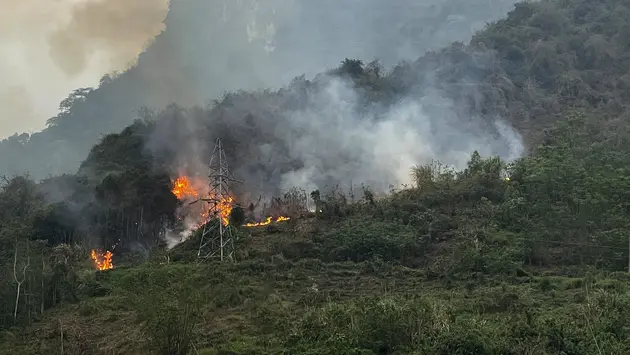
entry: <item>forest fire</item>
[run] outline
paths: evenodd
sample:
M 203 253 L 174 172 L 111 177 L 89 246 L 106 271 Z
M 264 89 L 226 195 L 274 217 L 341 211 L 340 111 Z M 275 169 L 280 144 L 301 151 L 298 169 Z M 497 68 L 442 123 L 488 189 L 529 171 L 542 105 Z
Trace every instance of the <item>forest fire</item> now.
M 191 185 L 190 179 L 185 176 L 179 176 L 173 183 L 172 193 L 180 200 L 186 197 L 197 197 L 198 193 Z
M 91 258 L 95 266 L 99 270 L 108 270 L 114 268 L 112 261 L 113 253 L 109 251 L 103 252 L 93 249 L 91 251 Z
M 233 203 L 234 201 L 232 197 L 228 197 L 217 201 L 216 205 L 217 212 L 219 215 L 224 226 L 228 226 L 229 224 L 229 218 L 233 207 Z
M 180 200 L 193 200 L 203 202 L 198 205 L 205 207 L 199 207 L 203 210 L 192 213 L 199 216 L 194 218 L 199 222 L 194 224 L 200 227 L 207 223 L 212 218 L 218 215 L 225 227 L 229 224 L 229 217 L 233 208 L 234 198 L 228 197 L 219 198 L 210 192 L 203 192 L 208 189 L 208 184 L 200 179 L 191 178 L 184 176 L 178 176 L 173 182 L 172 193 Z M 206 209 L 204 202 L 210 202 L 211 207 Z
M 243 226 L 247 227 L 255 227 L 268 225 L 275 222 L 277 223 L 286 221 L 290 219 L 289 217 L 280 216 L 274 220 L 272 217 L 267 217 L 267 219 L 263 221 L 256 223 L 248 223 Z
M 189 200 L 191 203 L 197 201 L 201 202 L 196 209 L 187 209 L 185 214 L 195 220 L 193 224 L 196 228 L 200 228 L 213 218 L 219 217 L 224 226 L 230 225 L 230 217 L 235 201 L 233 197 L 229 196 L 216 196 L 210 191 L 207 183 L 201 179 L 184 176 L 179 176 L 173 182 L 172 193 L 180 200 Z M 276 218 L 268 217 L 263 221 L 256 223 L 246 223 L 243 227 L 255 227 L 268 225 L 272 223 L 283 222 L 290 219 L 287 217 L 281 216 Z M 209 202 L 209 208 L 204 202 Z

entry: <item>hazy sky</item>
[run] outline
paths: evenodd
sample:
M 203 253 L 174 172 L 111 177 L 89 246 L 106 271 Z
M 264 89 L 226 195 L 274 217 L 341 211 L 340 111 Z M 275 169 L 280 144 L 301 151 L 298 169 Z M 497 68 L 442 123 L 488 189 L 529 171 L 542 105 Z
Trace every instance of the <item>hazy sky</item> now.
M 168 10 L 167 0 L 0 0 L 0 139 L 18 132 L 31 132 L 41 130 L 47 119 L 55 115 L 60 101 L 76 88 L 97 85 L 101 76 L 114 70 L 121 70 L 128 67 L 151 39 L 162 31 L 164 19 Z

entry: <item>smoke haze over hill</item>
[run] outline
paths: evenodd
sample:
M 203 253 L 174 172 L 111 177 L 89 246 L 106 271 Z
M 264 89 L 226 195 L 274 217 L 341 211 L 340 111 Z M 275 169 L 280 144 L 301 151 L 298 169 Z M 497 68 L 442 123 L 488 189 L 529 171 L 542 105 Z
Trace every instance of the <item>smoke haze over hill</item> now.
M 172 107 L 154 116 L 156 127 L 150 136 L 147 148 L 154 154 L 161 156 L 168 151 L 171 177 L 181 174 L 205 176 L 216 137 L 222 139 L 230 166 L 237 178 L 246 181 L 243 186 L 237 185 L 238 195 L 246 200 L 275 196 L 296 186 L 310 192 L 315 189 L 329 190 L 337 185 L 346 190 L 352 185 L 367 184 L 374 191 L 381 193 L 388 192 L 391 185 L 411 184 L 411 167 L 416 164 L 426 164 L 435 159 L 458 169 L 465 168 L 472 152 L 476 150 L 485 156 L 498 155 L 507 160 L 518 158 L 524 153 L 522 137 L 500 116 L 468 117 L 457 113 L 463 108 L 440 91 L 420 82 L 407 93 L 382 101 L 369 101 L 370 93 L 356 87 L 355 82 L 347 77 L 321 76 L 313 81 L 297 79 L 289 87 L 277 92 L 237 93 L 206 109 L 182 110 Z M 379 78 L 374 82 L 385 82 L 388 78 Z
M 394 3 L 379 0 L 359 1 L 322 1 L 290 0 L 192 1 L 172 1 L 165 23 L 166 30 L 159 35 L 145 53 L 141 54 L 136 65 L 120 75 L 102 80 L 99 88 L 74 97 L 72 106 L 52 119 L 47 129 L 31 136 L 15 136 L 0 145 L 0 173 L 29 173 L 35 178 L 74 171 L 98 138 L 107 133 L 119 131 L 132 121 L 141 107 L 161 108 L 172 102 L 185 106 L 202 105 L 228 91 L 244 89 L 280 88 L 296 76 L 305 74 L 310 77 L 335 66 L 344 58 L 377 59 L 387 68 L 402 60 L 414 60 L 429 49 L 443 46 L 454 40 L 466 40 L 487 22 L 498 18 L 508 11 L 514 1 L 495 0 L 475 3 L 446 0 L 423 3 L 407 0 Z M 87 71 L 90 53 L 104 53 L 108 68 L 125 67 L 133 58 L 133 54 L 162 29 L 161 18 L 165 8 L 162 2 L 134 2 L 127 11 L 122 9 L 123 3 L 91 1 L 74 7 L 69 13 L 75 16 L 49 31 L 48 41 L 53 48 L 48 52 L 67 77 Z M 20 108 L 11 111 L 28 113 L 33 104 L 25 99 Z M 85 30 L 95 23 L 99 23 L 99 30 Z

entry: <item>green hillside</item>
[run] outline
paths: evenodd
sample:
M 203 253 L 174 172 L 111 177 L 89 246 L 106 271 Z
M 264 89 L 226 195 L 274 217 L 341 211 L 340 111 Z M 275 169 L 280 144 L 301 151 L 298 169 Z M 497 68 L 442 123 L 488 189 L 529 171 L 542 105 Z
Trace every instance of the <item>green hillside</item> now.
M 93 149 L 77 174 L 54 177 L 37 184 L 26 177 L 5 177 L 0 194 L 0 354 L 331 354 L 630 354 L 630 270 L 630 151 L 625 118 L 629 97 L 624 83 L 630 63 L 630 49 L 624 35 L 630 27 L 630 5 L 617 1 L 550 0 L 537 3 L 521 3 L 505 18 L 477 34 L 469 45 L 457 44 L 383 73 L 379 67 L 348 59 L 330 74 L 350 79 L 367 103 L 388 103 L 412 92 L 420 93 L 428 81 L 462 105 L 463 115 L 473 113 L 486 120 L 499 115 L 507 118 L 525 134 L 530 154 L 511 163 L 473 153 L 466 167 L 457 172 L 437 163 L 412 168 L 413 185 L 391 191 L 386 197 L 375 197 L 368 186 L 352 191 L 312 192 L 318 211 L 265 227 L 238 229 L 236 263 L 195 263 L 199 234 L 168 252 L 156 237 L 165 222 L 176 226 L 175 212 L 180 204 L 170 190 L 173 150 L 149 150 L 152 135 L 163 124 L 169 134 L 177 135 L 176 117 L 189 114 L 206 123 L 220 117 L 219 131 L 198 133 L 225 137 L 230 161 L 249 167 L 248 155 L 265 137 L 264 124 L 283 115 L 273 109 L 291 102 L 292 90 L 227 95 L 211 108 L 186 110 L 174 107 L 135 123 L 119 134 L 106 135 Z M 88 255 L 92 245 L 116 246 L 113 270 L 94 271 Z M 307 92 L 316 90 L 319 81 L 296 80 L 293 84 Z M 250 127 L 231 131 L 226 122 Z M 280 170 L 293 168 L 290 161 L 278 165 Z
M 630 347 L 625 330 L 628 325 L 627 266 L 629 172 L 626 167 L 629 155 L 614 141 L 596 139 L 584 118 L 576 114 L 549 134 L 550 142 L 506 169 L 499 159 L 472 157 L 469 167 L 461 172 L 440 171 L 436 165 L 416 168 L 415 172 L 417 186 L 395 192 L 387 199 L 354 201 L 337 195 L 324 198 L 318 215 L 273 227 L 241 230 L 237 263 L 194 265 L 197 242 L 185 243 L 168 253 L 156 251 L 150 260 L 134 267 L 121 260 L 118 268 L 100 273 L 89 269 L 86 252 L 58 246 L 48 252 L 33 241 L 30 247 L 30 267 L 17 320 L 30 326 L 8 327 L 2 334 L 5 354 L 32 354 L 60 352 L 62 335 L 65 354 L 184 354 L 171 349 L 188 338 L 200 354 L 563 354 L 626 353 Z M 4 302 L 5 324 L 10 325 L 15 287 L 5 272 Z M 5 269 L 11 269 L 12 236 L 25 232 L 16 228 L 3 231 Z M 3 191 L 3 204 L 17 190 Z M 18 280 L 25 254 L 18 254 Z M 26 252 L 22 240 L 19 253 Z M 42 278 L 46 289 L 38 288 Z M 39 312 L 41 301 L 46 311 Z M 43 252 L 53 253 L 50 260 Z

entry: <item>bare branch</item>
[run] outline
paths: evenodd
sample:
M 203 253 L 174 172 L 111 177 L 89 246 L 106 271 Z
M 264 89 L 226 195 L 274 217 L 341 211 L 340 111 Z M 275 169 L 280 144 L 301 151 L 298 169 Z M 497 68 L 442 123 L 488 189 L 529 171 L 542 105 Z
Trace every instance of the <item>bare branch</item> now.
M 14 311 L 14 322 L 17 322 L 17 317 L 19 302 L 21 287 L 26 278 L 26 272 L 30 264 L 30 258 L 29 245 L 27 240 L 27 263 L 23 266 L 21 280 L 18 280 L 17 271 L 18 246 L 18 241 L 16 237 L 14 258 L 13 273 L 14 279 L 17 284 L 16 297 Z

